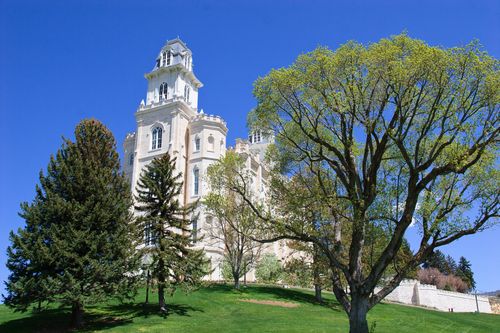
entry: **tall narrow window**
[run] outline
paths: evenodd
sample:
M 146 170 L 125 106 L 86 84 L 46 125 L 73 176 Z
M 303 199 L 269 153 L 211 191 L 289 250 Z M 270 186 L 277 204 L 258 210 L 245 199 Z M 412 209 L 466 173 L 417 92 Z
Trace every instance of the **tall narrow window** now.
M 162 66 L 165 66 L 167 59 L 167 53 L 165 52 L 163 52 L 162 57 Z
M 184 95 L 186 102 L 190 103 L 190 87 L 187 85 L 186 84 L 184 91 Z
M 159 96 L 160 101 L 168 98 L 168 86 L 165 82 L 160 85 L 159 93 L 160 97 Z
M 199 137 L 196 137 L 195 140 L 195 151 L 200 151 L 201 147 L 201 141 Z
M 199 195 L 199 169 L 197 168 L 196 167 L 193 171 L 193 191 L 194 195 Z
M 166 57 L 166 63 L 168 67 L 171 63 L 171 51 L 168 51 Z
M 133 165 L 134 159 L 134 153 L 131 153 L 129 157 L 129 165 Z
M 196 216 L 192 221 L 192 240 L 194 244 L 197 240 L 197 236 L 198 228 L 197 221 L 198 223 Z
M 208 138 L 208 149 L 206 150 L 211 151 L 213 152 L 214 150 L 214 141 L 215 141 L 213 136 L 211 134 Z
M 158 149 L 162 147 L 162 128 L 160 127 L 156 127 L 152 132 L 152 149 Z

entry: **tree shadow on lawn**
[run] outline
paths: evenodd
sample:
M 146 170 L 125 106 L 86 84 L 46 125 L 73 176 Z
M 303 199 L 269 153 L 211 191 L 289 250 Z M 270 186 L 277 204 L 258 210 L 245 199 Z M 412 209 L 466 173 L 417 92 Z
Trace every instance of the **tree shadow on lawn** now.
M 71 314 L 68 308 L 45 310 L 39 313 L 34 313 L 28 317 L 13 320 L 0 324 L 0 332 L 10 332 L 21 333 L 28 332 L 51 333 L 74 332 L 90 332 L 107 329 L 132 323 L 134 318 L 155 316 L 167 318 L 171 315 L 190 316 L 190 312 L 196 311 L 203 312 L 202 310 L 182 304 L 167 304 L 167 313 L 160 313 L 157 304 L 149 304 L 135 303 L 129 304 L 125 303 L 116 305 L 94 306 L 88 308 L 84 316 L 84 327 L 78 330 L 72 329 L 69 325 Z
M 314 305 L 326 307 L 338 312 L 341 312 L 340 304 L 335 300 L 329 299 L 325 299 L 321 302 L 317 301 L 314 295 L 303 291 L 267 285 L 251 285 L 246 288 L 242 286 L 240 292 L 229 285 L 214 284 L 206 288 L 205 291 L 220 292 L 220 291 L 238 293 L 244 296 L 254 297 L 258 299 L 264 294 L 270 295 L 275 298 L 285 301 L 294 301 L 300 303 L 306 303 Z

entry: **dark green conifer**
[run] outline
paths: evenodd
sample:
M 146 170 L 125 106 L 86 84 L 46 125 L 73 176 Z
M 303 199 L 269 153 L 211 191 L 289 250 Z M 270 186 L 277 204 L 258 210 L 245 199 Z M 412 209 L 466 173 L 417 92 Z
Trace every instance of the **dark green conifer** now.
M 459 262 L 456 273 L 458 277 L 462 279 L 467 285 L 469 290 L 475 290 L 476 285 L 473 272 L 471 268 L 471 262 L 464 257 L 462 255 L 459 260 Z
M 136 199 L 137 203 L 136 209 L 143 214 L 136 220 L 137 230 L 143 230 L 146 240 L 145 255 L 152 259 L 150 267 L 152 271 L 152 277 L 158 282 L 158 293 L 160 310 L 166 313 L 165 294 L 166 290 L 172 294 L 177 288 L 188 290 L 198 285 L 202 277 L 207 274 L 208 261 L 204 255 L 203 250 L 192 248 L 196 232 L 193 228 L 194 212 L 196 205 L 182 205 L 179 200 L 181 196 L 183 184 L 182 175 L 175 173 L 175 161 L 168 153 L 155 159 L 145 167 L 138 182 Z
M 112 296 L 127 297 L 133 295 L 137 279 L 136 274 L 139 261 L 135 250 L 133 225 L 130 210 L 132 203 L 129 186 L 120 169 L 120 164 L 113 135 L 103 124 L 95 120 L 82 120 L 75 129 L 75 142 L 66 139 L 55 156 L 51 157 L 46 173 L 40 172 L 40 185 L 36 187 L 36 196 L 31 204 L 22 203 L 20 216 L 25 219 L 26 227 L 10 233 L 11 245 L 7 250 L 8 256 L 7 266 L 11 272 L 6 285 L 5 304 L 17 310 L 26 311 L 33 303 L 38 305 L 55 302 L 72 307 L 72 324 L 77 327 L 83 324 L 84 306 L 104 300 Z

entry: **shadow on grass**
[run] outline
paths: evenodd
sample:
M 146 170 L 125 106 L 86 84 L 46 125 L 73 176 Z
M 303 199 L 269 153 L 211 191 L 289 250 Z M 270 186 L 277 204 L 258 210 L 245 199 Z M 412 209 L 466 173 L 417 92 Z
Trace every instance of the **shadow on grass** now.
M 203 312 L 202 310 L 182 304 L 167 304 L 167 312 L 160 312 L 157 304 L 151 304 L 134 303 L 130 304 L 123 304 L 89 307 L 84 316 L 84 327 L 78 330 L 72 329 L 69 325 L 71 315 L 69 309 L 55 309 L 45 310 L 39 313 L 34 313 L 28 317 L 13 320 L 0 324 L 0 332 L 12 332 L 16 333 L 33 332 L 48 333 L 71 332 L 90 332 L 107 329 L 132 323 L 134 318 L 141 317 L 147 318 L 153 316 L 167 318 L 172 315 L 186 316 L 190 316 L 189 313 L 194 311 Z M 98 308 L 98 312 L 94 310 Z
M 240 294 L 243 296 L 255 297 L 261 299 L 263 295 L 269 295 L 275 298 L 285 301 L 294 301 L 300 303 L 304 303 L 326 307 L 338 312 L 341 312 L 340 304 L 335 300 L 325 299 L 321 302 L 317 301 L 314 295 L 311 294 L 304 291 L 273 286 L 265 285 L 250 285 L 247 287 L 242 287 L 239 291 L 235 289 L 230 285 L 218 284 L 213 284 L 204 289 L 205 291 L 218 292 L 230 292 Z

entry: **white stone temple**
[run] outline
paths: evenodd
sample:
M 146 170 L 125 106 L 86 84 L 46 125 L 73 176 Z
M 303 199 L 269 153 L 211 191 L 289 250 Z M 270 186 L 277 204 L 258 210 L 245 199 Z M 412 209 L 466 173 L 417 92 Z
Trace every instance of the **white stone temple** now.
M 184 186 L 181 202 L 188 204 L 203 198 L 209 189 L 203 176 L 210 165 L 226 153 L 226 137 L 228 129 L 225 121 L 220 116 L 205 114 L 202 110 L 198 110 L 198 92 L 203 85 L 193 72 L 193 57 L 191 51 L 184 42 L 177 38 L 166 43 L 159 52 L 153 70 L 144 75 L 148 81 L 146 99 L 142 100 L 135 114 L 136 122 L 136 131 L 127 135 L 124 144 L 124 161 L 123 170 L 130 181 L 133 194 L 142 169 L 155 158 L 167 152 L 176 159 L 176 169 L 184 176 Z M 256 193 L 265 193 L 266 181 L 266 169 L 262 163 L 265 151 L 271 140 L 257 132 L 249 135 L 248 140 L 238 139 L 234 150 L 244 157 L 247 166 L 253 175 L 252 184 Z M 222 276 L 220 271 L 223 253 L 223 244 L 215 244 L 205 237 L 202 241 L 195 242 L 195 246 L 204 248 L 206 253 L 211 259 L 213 273 L 209 278 L 213 280 L 221 280 Z M 274 252 L 281 261 L 285 261 L 289 251 L 283 241 L 266 246 L 266 251 Z M 192 224 L 197 230 L 197 235 L 203 235 L 206 217 L 201 206 L 198 210 L 198 219 Z M 251 271 L 247 276 L 248 281 L 254 280 L 254 275 Z M 145 245 L 148 245 L 149 239 L 145 238 Z

